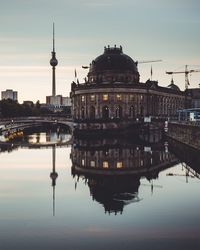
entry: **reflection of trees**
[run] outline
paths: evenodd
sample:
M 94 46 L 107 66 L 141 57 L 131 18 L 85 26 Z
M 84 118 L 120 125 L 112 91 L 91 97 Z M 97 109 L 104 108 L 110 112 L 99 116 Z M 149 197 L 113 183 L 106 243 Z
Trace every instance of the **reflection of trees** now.
M 72 162 L 72 175 L 76 178 L 76 187 L 79 179 L 84 179 L 90 190 L 91 196 L 98 202 L 104 206 L 105 212 L 114 213 L 122 213 L 124 206 L 130 203 L 139 201 L 138 192 L 141 177 L 145 177 L 148 181 L 158 178 L 159 172 L 174 165 L 178 162 L 176 158 L 166 150 L 166 146 L 160 144 L 156 144 L 152 146 L 148 146 L 136 144 L 125 139 L 110 138 L 110 139 L 101 138 L 96 140 L 75 140 L 73 145 L 71 154 Z
M 8 144 L 1 144 L 0 147 L 0 153 L 7 152 L 9 153 L 15 150 L 19 150 L 17 149 L 21 146 L 17 145 L 14 145 L 10 143 Z

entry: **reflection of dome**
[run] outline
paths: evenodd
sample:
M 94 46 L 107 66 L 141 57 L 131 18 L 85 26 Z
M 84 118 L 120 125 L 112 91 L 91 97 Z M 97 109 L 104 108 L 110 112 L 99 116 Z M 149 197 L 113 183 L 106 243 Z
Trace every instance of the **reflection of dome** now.
M 98 177 L 92 176 L 94 177 L 88 177 L 88 186 L 89 186 L 92 197 L 98 202 L 104 206 L 105 210 L 105 212 L 114 213 L 123 212 L 123 210 L 124 206 L 132 202 L 136 202 L 140 200 L 137 196 L 138 190 L 140 184 L 139 177 L 138 178 L 134 178 L 133 176 L 128 177 L 118 176 L 106 177 L 105 175 L 102 179 L 102 177 Z
M 113 213 L 122 213 L 124 206 L 134 202 L 141 201 L 138 197 L 138 192 L 141 178 L 144 177 L 148 180 L 159 178 L 158 177 L 159 172 L 172 166 L 177 163 L 177 159 L 167 151 L 166 151 L 164 146 L 160 144 L 145 147 L 135 142 L 134 143 L 132 137 L 129 141 L 126 137 L 104 138 L 96 138 L 84 139 L 76 138 L 73 144 L 71 153 L 72 165 L 72 176 L 78 176 L 76 184 L 79 180 L 79 176 L 81 176 L 90 189 L 90 193 L 94 200 L 101 204 L 105 208 L 105 212 Z
M 123 53 L 121 45 L 120 48 L 116 47 L 105 47 L 104 53 L 96 58 L 96 59 L 92 61 L 89 72 L 88 77 L 90 82 L 113 81 L 125 81 L 129 82 L 134 80 L 135 81 L 139 81 L 139 74 L 137 68 L 137 63 L 134 62 L 132 58 L 127 55 Z
M 176 85 L 174 83 L 173 78 L 171 81 L 171 84 L 166 87 L 168 88 L 176 91 L 180 91 L 180 88 Z

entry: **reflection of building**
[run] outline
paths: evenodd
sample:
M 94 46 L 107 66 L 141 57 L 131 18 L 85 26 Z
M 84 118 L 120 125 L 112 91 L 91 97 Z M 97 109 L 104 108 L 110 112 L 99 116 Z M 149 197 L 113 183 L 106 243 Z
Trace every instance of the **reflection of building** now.
M 112 139 L 102 139 L 90 141 L 86 140 L 76 140 L 72 149 L 72 175 L 83 176 L 90 189 L 91 194 L 95 200 L 102 204 L 107 212 L 122 212 L 124 205 L 134 202 L 139 201 L 138 194 L 138 189 L 140 185 L 140 178 L 144 177 L 149 180 L 157 178 L 160 171 L 172 166 L 178 162 L 176 158 L 168 152 L 167 148 L 161 145 L 155 145 L 152 147 L 147 147 L 131 143 L 125 140 L 122 141 L 113 137 Z
M 6 91 L 2 91 L 1 93 L 1 97 L 2 101 L 4 99 L 10 99 L 16 101 L 18 100 L 18 95 L 17 91 L 13 91 L 12 89 L 7 89 Z
M 109 47 L 105 48 L 104 53 L 91 62 L 87 80 L 81 84 L 73 82 L 71 86 L 72 110 L 74 119 L 78 124 L 78 128 L 83 129 L 109 129 L 126 127 L 135 121 L 146 116 L 159 117 L 172 117 L 176 115 L 176 110 L 185 106 L 185 93 L 181 91 L 173 82 L 167 87 L 162 87 L 158 85 L 158 82 L 149 80 L 144 83 L 139 82 L 139 73 L 137 67 L 137 62 L 134 62 L 131 57 L 124 54 L 121 47 L 119 48 L 115 46 L 114 48 Z

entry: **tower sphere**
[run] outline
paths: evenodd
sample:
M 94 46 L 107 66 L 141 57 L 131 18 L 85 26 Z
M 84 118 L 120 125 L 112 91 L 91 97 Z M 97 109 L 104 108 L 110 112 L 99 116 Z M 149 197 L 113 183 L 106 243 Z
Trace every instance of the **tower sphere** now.
M 50 65 L 55 67 L 56 65 L 57 67 L 58 61 L 55 56 L 55 52 L 52 52 L 52 57 L 50 61 Z

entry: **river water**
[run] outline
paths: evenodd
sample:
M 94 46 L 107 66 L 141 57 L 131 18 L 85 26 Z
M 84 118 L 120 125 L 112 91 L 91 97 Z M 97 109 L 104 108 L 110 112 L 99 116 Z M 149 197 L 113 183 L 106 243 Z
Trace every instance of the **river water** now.
M 175 151 L 171 152 L 169 143 L 165 141 L 151 144 L 142 143 L 131 138 L 98 138 L 90 140 L 80 139 L 74 139 L 71 146 L 65 144 L 70 139 L 70 135 L 62 133 L 51 132 L 45 133 L 30 134 L 21 141 L 6 145 L 1 145 L 0 154 L 0 249 L 5 250 L 18 249 L 22 250 L 49 249 L 160 249 L 200 249 L 200 182 L 198 173 L 200 169 L 200 162 L 196 161 L 192 165 L 187 164 L 178 158 Z

